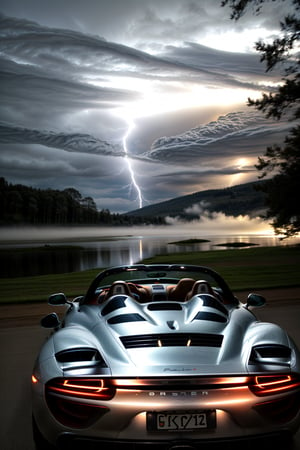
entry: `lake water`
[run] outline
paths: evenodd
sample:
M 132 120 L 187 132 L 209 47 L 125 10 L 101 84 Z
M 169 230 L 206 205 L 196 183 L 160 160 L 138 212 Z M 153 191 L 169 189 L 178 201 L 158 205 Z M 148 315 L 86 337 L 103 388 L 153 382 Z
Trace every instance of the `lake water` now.
M 193 230 L 177 230 L 171 227 L 160 227 L 158 228 L 140 228 L 135 230 L 131 228 L 121 229 L 117 228 L 101 229 L 92 228 L 58 229 L 24 229 L 2 230 L 0 241 L 0 250 L 1 278 L 7 277 L 41 275 L 52 273 L 63 273 L 79 271 L 95 268 L 103 268 L 118 265 L 137 263 L 143 259 L 160 254 L 176 253 L 184 251 L 204 251 L 217 250 L 221 251 L 229 247 L 218 245 L 220 244 L 237 243 L 250 243 L 262 246 L 268 246 L 289 245 L 292 241 L 282 241 L 276 236 L 251 234 L 245 235 L 200 235 Z M 199 239 L 205 239 L 209 242 L 193 244 L 177 244 L 172 242 L 194 238 Z M 291 243 L 300 242 L 299 237 Z

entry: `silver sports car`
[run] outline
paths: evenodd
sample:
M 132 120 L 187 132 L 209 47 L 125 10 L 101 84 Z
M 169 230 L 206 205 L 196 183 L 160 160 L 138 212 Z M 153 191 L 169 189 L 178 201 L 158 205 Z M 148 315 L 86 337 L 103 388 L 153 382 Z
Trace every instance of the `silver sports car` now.
M 300 352 L 286 332 L 277 325 L 259 322 L 251 310 L 265 303 L 264 297 L 251 293 L 244 304 L 236 298 L 220 275 L 208 267 L 177 265 L 131 265 L 111 268 L 100 273 L 92 283 L 85 295 L 70 301 L 61 293 L 51 295 L 48 302 L 53 306 L 66 305 L 67 309 L 61 321 L 55 312 L 42 319 L 42 326 L 54 329 L 39 353 L 32 375 L 33 407 L 33 430 L 37 448 L 44 450 L 51 448 L 72 449 L 132 449 L 153 447 L 161 450 L 206 448 L 217 443 L 268 439 L 284 434 L 291 435 L 300 427 Z

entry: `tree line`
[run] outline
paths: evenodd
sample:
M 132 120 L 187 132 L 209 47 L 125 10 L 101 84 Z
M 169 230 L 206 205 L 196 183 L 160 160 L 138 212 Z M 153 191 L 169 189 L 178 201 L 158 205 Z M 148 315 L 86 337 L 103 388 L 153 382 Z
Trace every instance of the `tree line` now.
M 37 225 L 87 225 L 126 226 L 144 224 L 164 224 L 164 219 L 160 217 L 141 217 L 129 216 L 125 214 L 112 213 L 107 209 L 98 210 L 95 201 L 90 197 L 82 197 L 81 193 L 73 188 L 68 188 L 62 191 L 51 189 L 38 189 L 18 184 L 13 184 L 9 183 L 2 177 L 0 177 L 0 225 L 16 225 L 20 224 Z

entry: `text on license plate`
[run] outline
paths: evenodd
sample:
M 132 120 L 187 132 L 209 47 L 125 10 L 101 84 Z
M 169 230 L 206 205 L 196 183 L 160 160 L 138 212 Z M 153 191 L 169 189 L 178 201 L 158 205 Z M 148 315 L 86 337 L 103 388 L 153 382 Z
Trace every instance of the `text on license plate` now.
M 168 414 L 164 414 L 157 413 L 156 422 L 157 430 L 192 430 L 206 428 L 208 427 L 207 418 L 207 414 L 203 412 L 199 413 Z

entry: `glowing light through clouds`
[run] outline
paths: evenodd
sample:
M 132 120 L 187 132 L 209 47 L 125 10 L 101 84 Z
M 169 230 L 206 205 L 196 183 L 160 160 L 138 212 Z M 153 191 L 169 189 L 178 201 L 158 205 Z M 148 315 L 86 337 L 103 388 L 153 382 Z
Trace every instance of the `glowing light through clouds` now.
M 221 0 L 125 0 L 108 2 L 104 0 L 53 0 L 40 6 L 40 0 L 3 0 L 1 5 L 0 26 L 1 99 L 0 110 L 0 159 L 1 175 L 10 183 L 28 185 L 40 189 L 54 188 L 63 190 L 72 186 L 83 195 L 94 199 L 98 209 L 107 209 L 114 213 L 125 213 L 149 204 L 153 204 L 195 192 L 226 187 L 236 184 L 257 180 L 257 171 L 254 166 L 258 157 L 264 154 L 266 147 L 281 142 L 291 124 L 283 121 L 273 122 L 246 106 L 247 98 L 259 98 L 262 92 L 270 92 L 281 80 L 281 74 L 274 71 L 267 73 L 254 48 L 255 41 L 274 36 L 284 13 L 270 2 L 267 12 L 258 17 L 246 14 L 238 25 L 230 20 L 230 11 L 220 7 Z M 130 178 L 132 195 L 128 195 L 128 173 Z

